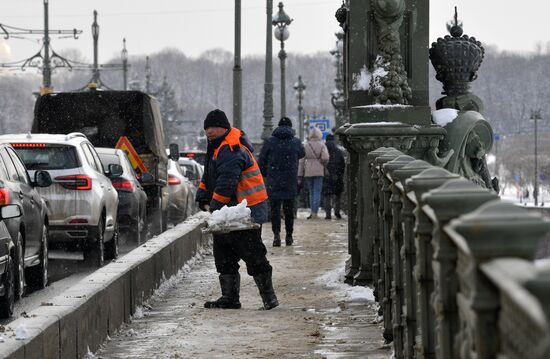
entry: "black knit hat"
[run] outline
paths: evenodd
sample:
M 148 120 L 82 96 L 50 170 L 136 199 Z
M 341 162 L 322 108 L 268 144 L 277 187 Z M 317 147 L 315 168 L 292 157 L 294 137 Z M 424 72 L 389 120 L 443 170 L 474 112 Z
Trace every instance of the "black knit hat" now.
M 292 123 L 291 119 L 287 117 L 282 117 L 284 118 L 281 118 L 278 124 L 278 126 L 283 126 L 292 127 Z
M 210 127 L 219 127 L 228 129 L 232 128 L 227 118 L 226 114 L 222 111 L 218 109 L 216 109 L 208 113 L 204 121 L 204 128 L 205 130 Z

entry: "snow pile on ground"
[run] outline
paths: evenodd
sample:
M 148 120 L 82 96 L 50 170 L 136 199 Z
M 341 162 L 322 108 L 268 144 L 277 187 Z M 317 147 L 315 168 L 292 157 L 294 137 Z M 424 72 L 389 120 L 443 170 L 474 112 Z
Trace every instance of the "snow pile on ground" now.
M 373 301 L 375 300 L 372 289 L 367 287 L 361 286 L 351 286 L 344 283 L 345 274 L 344 271 L 344 265 L 342 265 L 341 268 L 328 272 L 322 276 L 316 279 L 316 283 L 323 285 L 329 288 L 334 288 L 338 289 L 342 292 L 343 296 L 352 301 Z
M 207 223 L 207 231 L 217 233 L 225 233 L 233 231 L 255 228 L 256 225 L 252 222 L 251 215 L 251 210 L 247 206 L 247 200 L 245 199 L 236 206 L 224 206 L 219 210 L 214 211 Z
M 16 328 L 15 333 L 15 339 L 18 340 L 23 340 L 27 339 L 27 331 L 26 327 L 22 324 L 21 324 Z
M 458 110 L 449 108 L 444 108 L 432 112 L 432 118 L 435 123 L 443 127 L 449 123 L 453 122 L 457 117 L 458 115 Z

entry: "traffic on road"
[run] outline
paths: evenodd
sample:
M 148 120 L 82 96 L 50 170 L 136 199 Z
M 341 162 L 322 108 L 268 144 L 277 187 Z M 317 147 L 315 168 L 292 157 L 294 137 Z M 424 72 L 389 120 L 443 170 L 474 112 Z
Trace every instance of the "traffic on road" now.
M 5 324 L 14 313 L 17 302 L 22 302 L 25 295 L 43 299 L 43 295 L 58 295 L 66 285 L 51 285 L 57 289 L 38 294 L 56 281 L 70 283 L 130 250 L 167 229 L 169 225 L 176 225 L 197 211 L 194 199 L 203 166 L 179 150 L 178 143 L 166 146 L 161 115 L 156 99 L 139 91 L 89 91 L 44 94 L 37 99 L 32 131 L 26 134 L 6 134 L 0 136 L 0 301 L 0 323 Z M 41 304 L 26 299 L 22 310 L 29 310 Z

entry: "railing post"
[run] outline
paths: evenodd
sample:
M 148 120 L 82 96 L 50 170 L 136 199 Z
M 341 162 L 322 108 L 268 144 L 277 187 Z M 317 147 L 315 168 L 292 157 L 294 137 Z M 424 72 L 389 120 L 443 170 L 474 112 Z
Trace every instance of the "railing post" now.
M 372 266 L 373 282 L 373 293 L 376 301 L 380 303 L 383 296 L 380 291 L 380 287 L 381 273 L 383 273 L 380 266 L 380 225 L 378 221 L 379 195 L 377 186 L 378 182 L 378 171 L 375 163 L 375 159 L 386 151 L 385 147 L 367 153 L 367 160 L 369 164 L 369 176 L 365 175 L 367 177 L 367 198 L 365 203 L 367 207 L 365 210 L 367 217 L 369 232 L 369 238 L 371 238 L 373 243 L 372 250 L 373 262 Z M 379 314 L 383 313 L 380 309 Z
M 401 213 L 403 205 L 401 197 L 403 192 L 401 183 L 397 183 L 398 180 L 393 176 L 396 170 L 415 160 L 412 156 L 402 155 L 393 160 L 384 164 L 383 167 L 384 172 L 391 182 L 391 194 L 390 201 L 392 212 L 392 226 L 390 236 L 392 247 L 393 271 L 393 281 L 391 297 L 393 304 L 392 316 L 393 320 L 394 354 L 395 358 L 400 359 L 404 359 L 404 316 L 402 310 L 404 304 L 403 291 L 403 270 L 401 254 L 403 242 L 402 216 Z
M 420 173 L 426 169 L 432 167 L 429 163 L 419 160 L 415 160 L 395 171 L 393 174 L 403 186 L 403 194 L 402 198 L 403 206 L 402 212 L 403 224 L 403 246 L 401 252 L 401 256 L 403 269 L 404 307 L 403 313 L 404 335 L 404 358 L 414 358 L 414 353 L 416 330 L 417 287 L 414 278 L 414 268 L 416 261 L 416 252 L 414 242 L 415 235 L 414 231 L 415 225 L 415 219 L 414 210 L 416 206 L 416 200 L 407 189 L 405 185 L 406 180 L 412 176 Z
M 405 183 L 407 191 L 413 191 L 417 200 L 417 206 L 414 212 L 416 217 L 415 239 L 416 261 L 414 269 L 417 292 L 417 337 L 415 343 L 416 358 L 435 358 L 435 346 L 434 333 L 435 317 L 433 309 L 430 303 L 430 299 L 433 291 L 433 273 L 431 264 L 433 252 L 431 243 L 434 219 L 427 216 L 423 209 L 424 203 L 421 196 L 428 191 L 438 187 L 450 179 L 458 178 L 459 176 L 439 167 L 430 167 L 422 172 L 409 178 Z
M 495 200 L 485 204 L 473 212 L 462 216 L 450 223 L 445 230 L 458 249 L 457 272 L 459 279 L 459 290 L 457 297 L 460 325 L 460 330 L 455 340 L 457 353 L 461 357 L 474 357 L 480 359 L 496 358 L 499 350 L 499 342 L 497 325 L 499 302 L 497 291 L 480 269 L 481 264 L 495 258 L 516 257 L 527 259 L 532 259 L 538 243 L 550 228 L 550 222 L 526 211 L 522 208 L 510 203 Z
M 403 154 L 393 148 L 375 159 L 379 175 L 379 192 L 380 198 L 379 217 L 381 241 L 380 252 L 382 277 L 383 289 L 381 285 L 383 299 L 381 305 L 383 307 L 384 321 L 384 327 L 383 336 L 387 343 L 393 341 L 392 305 L 391 292 L 393 274 L 392 273 L 392 245 L 390 235 L 392 224 L 392 214 L 390 200 L 391 194 L 390 181 L 385 175 L 382 169 L 383 164 L 388 162 Z
M 436 317 L 435 331 L 436 335 L 436 358 L 452 358 L 456 357 L 453 347 L 454 338 L 458 331 L 458 317 L 456 299 L 458 284 L 458 279 L 455 272 L 456 268 L 457 251 L 453 243 L 443 230 L 450 220 L 474 210 L 484 203 L 498 198 L 497 194 L 479 186 L 464 178 L 460 178 L 447 181 L 441 186 L 426 193 L 422 197 L 423 202 L 432 208 L 437 219 L 437 223 L 434 229 L 432 238 L 433 254 L 432 266 L 434 275 L 434 290 L 431 300 Z

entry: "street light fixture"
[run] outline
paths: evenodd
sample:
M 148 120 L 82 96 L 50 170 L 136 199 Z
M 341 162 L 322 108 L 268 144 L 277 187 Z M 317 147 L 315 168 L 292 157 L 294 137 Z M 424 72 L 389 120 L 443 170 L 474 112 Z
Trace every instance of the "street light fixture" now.
M 298 101 L 298 121 L 299 137 L 302 142 L 304 138 L 304 129 L 303 108 L 302 103 L 306 90 L 305 92 L 306 87 L 302 80 L 302 76 L 300 75 L 297 82 L 295 83 L 293 87 L 296 92 L 295 93 L 296 97 Z
M 278 3 L 279 10 L 277 14 L 273 17 L 272 25 L 276 27 L 274 31 L 274 35 L 276 39 L 280 41 L 281 47 L 278 56 L 280 60 L 281 76 L 281 118 L 286 116 L 286 106 L 285 83 L 285 65 L 286 53 L 284 49 L 284 41 L 288 40 L 289 34 L 288 25 L 290 25 L 293 20 L 284 12 L 283 8 L 284 6 L 282 2 Z
M 127 78 L 128 52 L 126 48 L 126 40 L 124 37 L 123 42 L 123 48 L 121 52 L 121 57 L 123 68 L 123 90 L 127 91 Z
M 537 145 L 538 139 L 538 131 L 537 127 L 538 121 L 542 119 L 541 116 L 541 110 L 539 109 L 537 110 L 532 110 L 530 119 L 534 122 L 534 173 L 533 190 L 534 206 L 538 206 L 539 189 L 538 186 L 538 143 Z
M 335 33 L 337 39 L 336 44 L 334 49 L 330 51 L 330 54 L 334 56 L 334 64 L 336 68 L 335 87 L 331 94 L 331 103 L 335 110 L 335 117 L 336 127 L 341 127 L 344 123 L 344 111 L 345 105 L 344 96 L 343 79 L 342 75 L 343 69 L 343 60 L 342 62 L 343 54 L 343 43 L 344 31 L 339 31 Z
M 93 13 L 94 17 L 94 21 L 91 27 L 93 39 L 93 51 L 94 55 L 93 70 L 92 82 L 96 83 L 97 85 L 99 82 L 99 76 L 98 53 L 98 44 L 99 30 L 99 26 L 97 22 L 97 12 L 95 9 Z

